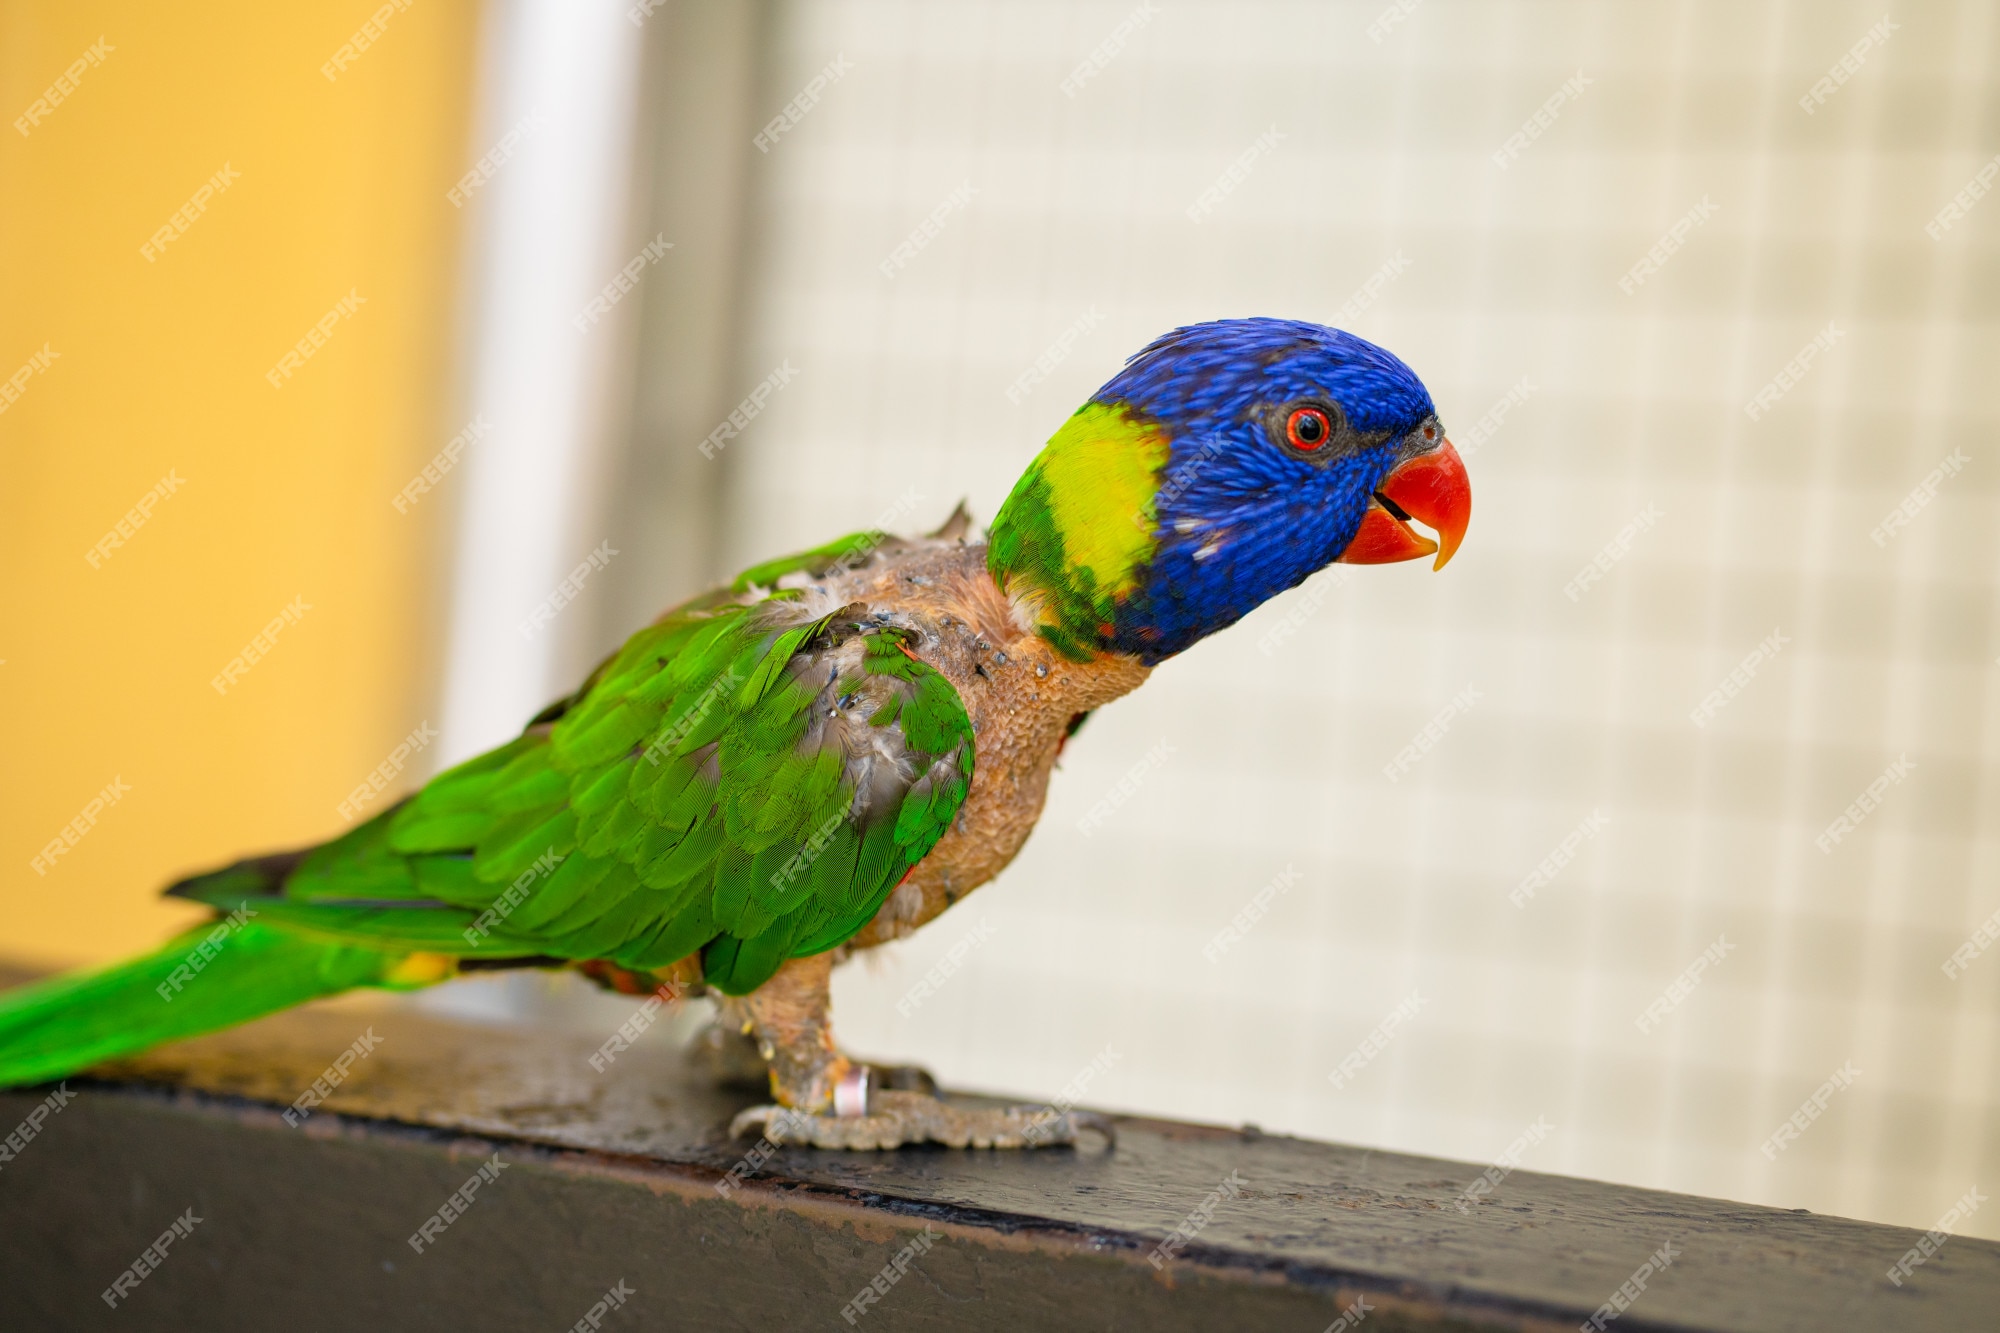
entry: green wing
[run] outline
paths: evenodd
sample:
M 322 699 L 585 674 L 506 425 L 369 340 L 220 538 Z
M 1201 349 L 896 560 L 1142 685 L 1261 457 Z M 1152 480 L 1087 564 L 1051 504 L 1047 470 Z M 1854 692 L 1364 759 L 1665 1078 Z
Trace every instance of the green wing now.
M 817 580 L 841 566 L 859 564 L 875 551 L 886 546 L 893 548 L 904 544 L 901 540 L 881 531 L 870 530 L 849 535 L 820 547 L 753 566 L 739 574 L 729 587 L 729 593 L 741 594 L 756 586 L 773 587 L 786 575 L 800 574 Z
M 700 951 L 706 981 L 731 994 L 754 990 L 788 958 L 823 952 L 857 933 L 948 828 L 965 798 L 975 760 L 971 727 L 954 687 L 909 651 L 919 633 L 859 603 L 813 618 L 801 593 L 784 592 L 748 605 L 701 598 L 637 634 L 574 695 L 545 711 L 516 740 L 440 775 L 411 799 L 273 875 L 271 858 L 186 882 L 172 891 L 228 910 L 248 903 L 267 923 L 341 942 L 485 958 L 608 959 L 630 969 L 658 969 Z M 865 534 L 785 563 L 781 573 L 847 557 Z

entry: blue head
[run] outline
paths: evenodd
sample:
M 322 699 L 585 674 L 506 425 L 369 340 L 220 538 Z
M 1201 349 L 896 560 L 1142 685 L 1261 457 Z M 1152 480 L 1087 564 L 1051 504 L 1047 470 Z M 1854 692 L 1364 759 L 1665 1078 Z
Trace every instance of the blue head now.
M 1379 563 L 1438 553 L 1440 566 L 1461 540 L 1469 511 L 1469 487 L 1421 380 L 1396 356 L 1352 334 L 1306 322 L 1253 317 L 1178 328 L 1142 350 L 1056 434 L 995 521 L 993 565 L 996 574 L 1023 585 L 1040 605 L 1045 634 L 1066 648 L 1128 652 L 1152 663 L 1177 653 L 1332 562 Z M 1438 530 L 1443 548 L 1406 526 L 1412 516 Z

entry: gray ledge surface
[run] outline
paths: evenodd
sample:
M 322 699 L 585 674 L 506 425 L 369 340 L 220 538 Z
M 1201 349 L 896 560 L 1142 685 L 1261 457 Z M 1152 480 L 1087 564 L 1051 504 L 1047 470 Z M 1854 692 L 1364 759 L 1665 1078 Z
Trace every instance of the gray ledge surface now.
M 1118 1145 L 1008 1153 L 923 1148 L 876 1155 L 777 1149 L 736 1190 L 718 1187 L 758 1141 L 726 1139 L 728 1119 L 753 1098 L 706 1082 L 664 1041 L 643 1041 L 594 1073 L 595 1040 L 573 1034 L 462 1026 L 411 1013 L 309 1008 L 107 1066 L 66 1084 L 73 1095 L 0 1169 L 0 1329 L 567 1329 L 658 1329 L 1324 1329 L 1362 1301 L 1368 1329 L 1579 1329 L 1665 1244 L 1675 1256 L 1607 1327 L 1634 1330 L 1993 1330 L 2000 1327 L 2000 1244 L 1955 1237 L 1898 1288 L 1884 1276 L 1921 1233 L 1860 1222 L 1517 1170 L 1467 1211 L 1455 1203 L 1481 1166 L 1140 1117 L 1118 1119 Z M 380 1043 L 299 1126 L 280 1114 L 371 1024 Z M 113 1310 L 99 1294 L 188 1209 L 201 1220 Z M 504 1168 L 420 1254 L 407 1241 L 496 1152 Z M 1231 1179 L 1243 1182 L 1177 1256 L 1155 1266 L 1158 1244 Z M 0 1132 L 22 1123 L 50 1090 L 0 1092 Z M 855 1297 L 881 1276 L 881 1295 L 857 1311 Z M 597 1302 L 622 1282 L 633 1294 L 617 1307 Z

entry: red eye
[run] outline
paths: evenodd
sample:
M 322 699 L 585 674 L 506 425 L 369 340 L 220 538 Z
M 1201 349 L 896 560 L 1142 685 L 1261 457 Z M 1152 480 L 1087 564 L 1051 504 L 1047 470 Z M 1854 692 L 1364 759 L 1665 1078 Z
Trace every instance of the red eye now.
M 1319 408 L 1304 407 L 1292 411 L 1287 420 L 1287 437 L 1292 446 L 1302 451 L 1311 452 L 1323 446 L 1331 435 L 1331 425 L 1327 414 Z

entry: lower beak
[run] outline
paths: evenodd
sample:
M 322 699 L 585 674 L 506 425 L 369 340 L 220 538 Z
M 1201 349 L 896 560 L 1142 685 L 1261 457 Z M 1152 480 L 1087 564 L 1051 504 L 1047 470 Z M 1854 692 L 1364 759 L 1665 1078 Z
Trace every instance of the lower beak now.
M 1437 449 L 1410 459 L 1393 469 L 1374 493 L 1355 536 L 1337 559 L 1339 563 L 1372 564 L 1400 562 L 1437 553 L 1434 569 L 1441 569 L 1460 546 L 1469 522 L 1471 506 L 1470 483 L 1462 461 L 1447 438 Z M 1415 531 L 1408 524 L 1413 519 L 1436 531 L 1435 542 Z

